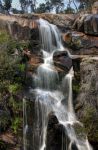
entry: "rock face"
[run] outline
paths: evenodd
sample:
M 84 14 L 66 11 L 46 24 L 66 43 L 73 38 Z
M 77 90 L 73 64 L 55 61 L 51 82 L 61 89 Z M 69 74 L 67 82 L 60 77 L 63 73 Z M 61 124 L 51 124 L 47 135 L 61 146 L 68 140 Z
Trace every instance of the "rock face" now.
M 68 32 L 62 35 L 63 37 L 64 45 L 70 48 L 69 51 L 72 53 L 70 54 L 76 55 L 74 54 L 81 55 L 98 55 L 98 37 L 89 35 L 87 35 L 81 32 L 74 31 L 72 32 Z
M 98 60 L 93 59 L 88 57 L 88 58 L 83 59 L 80 65 L 80 78 L 81 76 L 80 88 L 77 99 L 75 107 L 75 109 L 77 113 L 78 117 L 80 120 L 80 121 L 84 123 L 84 128 L 88 136 L 89 140 L 92 144 L 94 146 L 94 150 L 97 150 L 98 148 Z
M 73 28 L 81 32 L 84 32 L 86 34 L 93 35 L 97 36 L 98 34 L 98 14 L 86 14 L 84 15 L 83 15 L 76 19 L 75 24 L 74 22 Z
M 97 1 L 93 4 L 92 9 L 92 13 L 94 14 L 98 14 L 98 1 Z
M 32 19 L 28 19 L 30 18 L 26 19 L 25 17 L 20 17 L 16 15 L 17 16 L 12 16 L 14 15 L 10 16 L 8 14 L 8 16 L 0 14 L 0 29 L 4 29 L 8 31 L 12 37 L 14 37 L 16 39 L 26 40 L 30 39 L 30 35 L 31 35 L 30 33 L 31 29 L 35 29 L 37 28 L 37 24 L 35 20 L 38 18 L 32 17 Z
M 38 14 L 28 15 L 30 14 L 26 15 L 4 15 L 0 14 L 0 28 L 2 29 L 6 29 L 14 38 L 19 39 L 27 40 L 31 38 L 32 29 L 33 30 L 35 31 L 38 30 L 38 24 L 37 20 L 40 18 L 42 18 L 60 27 L 62 30 L 71 29 L 71 27 L 76 18 L 76 15 L 66 15 L 62 14 L 62 15 L 57 14 L 59 15 L 49 14 Z M 36 35 L 38 36 L 37 32 Z M 33 39 L 35 37 L 34 35 Z

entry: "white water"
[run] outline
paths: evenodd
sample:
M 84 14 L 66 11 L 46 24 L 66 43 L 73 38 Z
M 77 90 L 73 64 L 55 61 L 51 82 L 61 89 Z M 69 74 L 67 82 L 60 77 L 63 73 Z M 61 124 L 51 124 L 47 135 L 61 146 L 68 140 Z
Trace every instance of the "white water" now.
M 35 93 L 35 101 L 36 119 L 35 130 L 33 134 L 34 135 L 33 140 L 33 147 L 36 143 L 37 140 L 37 148 L 34 147 L 33 150 L 45 150 L 46 144 L 46 139 L 48 120 L 48 116 L 52 111 L 55 114 L 59 122 L 59 123 L 63 125 L 65 129 L 65 131 L 70 140 L 70 141 L 68 148 L 66 144 L 66 146 L 68 150 L 72 150 L 72 145 L 75 144 L 78 150 L 92 150 L 92 149 L 87 139 L 87 137 L 83 138 L 81 136 L 81 139 L 76 135 L 74 127 L 74 124 L 78 124 L 79 126 L 83 126 L 82 125 L 77 119 L 74 112 L 72 94 L 72 79 L 74 75 L 72 67 L 71 69 L 67 75 L 62 79 L 62 85 L 61 83 L 60 85 L 58 72 L 57 72 L 53 63 L 53 53 L 56 51 L 60 50 L 64 50 L 63 46 L 62 46 L 60 33 L 56 26 L 48 23 L 47 21 L 40 19 L 39 22 L 40 37 L 42 45 L 42 48 L 44 63 L 37 68 L 37 72 L 36 77 L 33 78 L 36 88 L 29 91 L 32 93 Z M 27 139 L 26 134 L 28 127 L 26 110 L 26 102 L 24 101 L 24 122 L 24 150 L 28 150 L 30 149 L 26 149 L 26 145 Z M 67 105 L 63 105 L 62 103 L 63 99 Z M 62 149 L 63 150 L 63 146 Z

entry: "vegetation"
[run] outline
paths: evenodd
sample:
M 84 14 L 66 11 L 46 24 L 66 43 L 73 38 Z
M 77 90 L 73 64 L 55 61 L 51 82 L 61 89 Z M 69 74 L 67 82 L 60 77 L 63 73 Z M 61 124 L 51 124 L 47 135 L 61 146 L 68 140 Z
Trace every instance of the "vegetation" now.
M 7 132 L 7 130 L 9 130 L 16 135 L 16 134 L 18 135 L 16 137 L 18 142 L 18 136 L 20 140 L 21 138 L 22 140 L 22 119 L 23 121 L 22 114 L 22 98 L 21 94 L 23 89 L 25 85 L 25 62 L 22 61 L 23 59 L 22 51 L 24 47 L 24 46 L 29 45 L 25 42 L 20 42 L 11 38 L 9 34 L 5 31 L 4 30 L 0 30 L 0 133 Z M 0 148 L 1 149 L 3 149 L 3 142 L 1 139 Z M 17 54 L 16 52 L 17 50 Z M 22 142 L 21 143 L 22 145 Z
M 11 11 L 16 14 L 21 13 L 29 13 L 27 12 L 41 13 L 50 12 L 55 10 L 56 13 L 73 13 L 85 10 L 91 10 L 92 6 L 95 1 L 98 1 L 96 0 L 68 0 L 67 2 L 63 0 L 44 0 L 44 2 L 43 3 L 39 3 L 40 2 L 37 0 L 19 0 L 20 5 L 21 9 L 21 10 L 16 9 L 18 8 L 12 8 L 12 2 L 16 1 L 14 0 L 3 0 L 1 1 L 0 2 L 0 9 L 2 12 L 3 13 L 9 13 Z M 40 4 L 38 6 L 38 3 Z
M 79 2 L 79 9 L 82 10 L 90 10 L 92 7 L 93 3 L 97 1 L 98 0 L 76 0 L 76 2 Z
M 90 141 L 94 141 L 94 139 L 97 143 L 98 142 L 97 138 L 98 140 L 98 121 L 97 112 L 96 108 L 92 107 L 88 105 L 88 107 L 87 105 L 84 111 L 84 116 L 86 117 L 81 118 L 81 120 L 84 124 L 84 128 L 86 133 L 87 133 L 88 137 L 90 140 Z

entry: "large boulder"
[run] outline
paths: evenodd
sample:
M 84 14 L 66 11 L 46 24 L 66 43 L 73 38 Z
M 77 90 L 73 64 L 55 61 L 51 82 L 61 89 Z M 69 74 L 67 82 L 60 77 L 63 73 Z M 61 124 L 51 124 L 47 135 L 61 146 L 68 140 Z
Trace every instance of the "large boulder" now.
M 97 36 L 98 34 L 98 14 L 84 14 L 86 15 L 82 15 L 77 18 L 73 25 L 73 28 L 77 30 L 78 31 L 83 32 L 90 35 L 94 35 Z
M 70 54 L 85 55 L 98 55 L 98 37 L 84 34 L 85 33 L 74 31 L 70 32 L 68 32 L 62 35 L 63 39 L 64 45 L 70 48 L 69 51 L 72 53 Z
M 60 69 L 66 74 L 68 73 L 72 66 L 72 59 L 69 57 L 68 52 L 64 51 L 58 51 L 56 52 L 55 52 L 53 57 L 54 63 L 54 65 Z M 58 71 L 59 73 L 59 70 Z
M 61 149 L 66 150 L 67 145 L 69 140 L 68 139 L 68 138 L 65 134 L 65 127 L 64 129 L 63 125 L 60 125 L 57 118 L 53 112 L 52 111 L 49 115 L 47 131 L 46 147 L 46 150 L 63 150 Z

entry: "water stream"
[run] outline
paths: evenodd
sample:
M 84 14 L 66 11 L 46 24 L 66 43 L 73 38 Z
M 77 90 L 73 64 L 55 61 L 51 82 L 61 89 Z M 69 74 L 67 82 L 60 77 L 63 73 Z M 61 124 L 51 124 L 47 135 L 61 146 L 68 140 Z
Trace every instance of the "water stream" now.
M 60 51 L 64 50 L 64 48 L 61 41 L 61 37 L 60 33 L 58 29 L 55 25 L 51 24 L 46 21 L 42 19 L 39 19 L 39 23 L 40 39 L 42 45 L 42 49 L 41 50 L 43 54 L 43 57 L 44 63 L 40 65 L 37 69 L 37 73 L 35 78 L 35 75 L 33 78 L 35 86 L 35 89 L 31 89 L 30 92 L 35 94 L 35 111 L 36 121 L 34 122 L 34 126 L 35 130 L 33 132 L 33 140 L 32 138 L 33 143 L 32 146 L 33 146 L 32 150 L 45 150 L 46 146 L 47 124 L 48 126 L 48 117 L 51 112 L 55 112 L 54 113 L 57 118 L 59 122 L 59 124 L 63 125 L 64 128 L 70 141 L 68 145 L 63 146 L 66 147 L 66 150 L 73 150 L 73 144 L 77 146 L 75 150 L 92 150 L 92 149 L 88 141 L 86 136 L 81 138 L 75 133 L 74 124 L 78 124 L 80 127 L 83 124 L 78 121 L 74 111 L 73 105 L 72 88 L 72 79 L 74 75 L 73 69 L 71 67 L 71 69 L 67 75 L 66 74 L 64 78 L 62 78 L 62 82 L 60 82 L 59 76 L 57 71 L 53 63 L 53 55 L 55 51 Z M 27 134 L 28 130 L 28 126 L 26 110 L 27 109 L 25 100 L 23 100 L 23 104 L 24 124 L 24 150 L 30 150 L 27 145 L 28 141 L 26 134 Z M 64 99 L 66 106 L 65 104 L 64 106 L 62 102 Z M 61 150 L 65 150 L 62 145 Z

